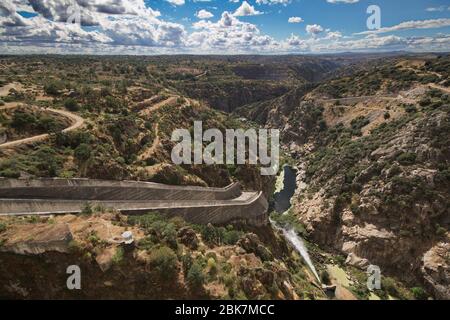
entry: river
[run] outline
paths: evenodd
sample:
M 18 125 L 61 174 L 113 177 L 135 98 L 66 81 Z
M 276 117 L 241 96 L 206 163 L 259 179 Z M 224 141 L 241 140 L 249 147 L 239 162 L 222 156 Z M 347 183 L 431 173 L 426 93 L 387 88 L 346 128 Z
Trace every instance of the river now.
M 283 213 L 287 211 L 291 208 L 291 200 L 295 193 L 296 189 L 296 177 L 297 171 L 289 166 L 284 166 L 283 171 L 280 175 L 279 180 L 277 183 L 277 189 L 274 195 L 274 206 L 275 210 L 279 213 Z
M 297 170 L 289 166 L 284 166 L 283 171 L 278 178 L 277 183 L 277 187 L 274 196 L 274 208 L 278 213 L 287 214 L 292 205 L 291 201 L 297 189 Z M 311 259 L 303 239 L 291 228 L 278 226 L 274 221 L 271 221 L 274 227 L 282 231 L 285 238 L 289 241 L 302 257 L 307 265 L 320 284 L 321 281 L 316 269 Z

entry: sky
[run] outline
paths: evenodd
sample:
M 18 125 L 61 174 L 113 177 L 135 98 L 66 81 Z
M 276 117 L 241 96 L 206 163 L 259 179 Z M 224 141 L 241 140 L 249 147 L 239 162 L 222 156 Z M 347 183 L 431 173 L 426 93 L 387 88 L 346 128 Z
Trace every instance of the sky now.
M 239 0 L 0 0 L 0 54 L 21 53 L 133 54 L 311 54 L 349 52 L 410 51 L 418 52 L 429 51 L 450 51 L 450 0 Z

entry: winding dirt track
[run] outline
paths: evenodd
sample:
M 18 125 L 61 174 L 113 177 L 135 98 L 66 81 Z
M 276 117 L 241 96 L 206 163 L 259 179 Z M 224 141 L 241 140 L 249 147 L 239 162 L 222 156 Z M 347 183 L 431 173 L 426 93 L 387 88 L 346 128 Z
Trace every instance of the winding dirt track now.
M 154 153 L 160 144 L 159 129 L 159 123 L 156 123 L 153 128 L 153 129 L 155 133 L 155 138 L 151 146 L 138 156 L 138 161 L 142 161 L 147 159 L 154 154 Z M 165 100 L 148 107 L 140 111 L 139 114 L 142 116 L 148 116 L 153 112 L 154 112 L 167 105 L 173 104 L 176 102 L 177 96 L 171 96 Z M 155 97 L 153 97 L 149 99 L 153 99 Z
M 43 110 L 58 114 L 70 119 L 72 121 L 72 125 L 61 132 L 68 132 L 76 130 L 80 128 L 84 125 L 85 120 L 81 117 L 77 115 L 67 111 L 54 109 L 50 108 L 43 109 Z M 5 143 L 0 145 L 0 150 L 3 149 L 13 148 L 18 146 L 25 145 L 31 143 L 40 142 L 45 140 L 49 138 L 51 134 L 44 134 L 22 139 L 13 141 Z M 1 110 L 11 109 L 13 107 L 9 106 L 10 107 L 5 107 L 0 109 Z
M 435 89 L 443 91 L 447 93 L 450 93 L 450 88 L 444 87 L 439 85 L 433 84 L 429 84 L 428 86 Z

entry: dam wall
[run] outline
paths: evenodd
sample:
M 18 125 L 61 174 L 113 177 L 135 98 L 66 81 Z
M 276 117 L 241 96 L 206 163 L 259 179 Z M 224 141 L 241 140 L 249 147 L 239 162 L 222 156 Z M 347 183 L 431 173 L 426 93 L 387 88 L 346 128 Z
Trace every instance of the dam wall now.
M 85 200 L 89 201 L 98 200 L 180 200 L 225 200 L 232 199 L 239 196 L 242 191 L 238 182 L 224 188 L 209 188 L 190 186 L 173 186 L 154 183 L 126 181 L 112 181 L 81 179 L 44 179 L 30 180 L 0 179 L 0 198 L 7 199 L 53 199 L 76 200 Z
M 128 215 L 140 215 L 152 212 L 157 212 L 170 218 L 177 216 L 184 218 L 187 222 L 198 224 L 210 224 L 223 225 L 235 222 L 245 223 L 253 225 L 264 225 L 268 223 L 268 202 L 262 192 L 242 192 L 240 185 L 236 183 L 224 188 L 183 187 L 141 182 L 124 182 L 79 179 L 49 179 L 27 180 L 0 179 L 0 216 L 54 215 L 73 214 L 81 214 L 88 203 L 91 208 L 99 207 L 103 210 L 116 210 Z

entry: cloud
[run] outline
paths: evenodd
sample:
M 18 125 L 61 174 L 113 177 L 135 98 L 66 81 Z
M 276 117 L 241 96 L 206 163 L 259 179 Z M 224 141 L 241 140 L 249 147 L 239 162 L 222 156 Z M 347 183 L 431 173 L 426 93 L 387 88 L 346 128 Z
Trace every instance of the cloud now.
M 180 6 L 185 4 L 185 0 L 165 0 L 170 3 L 171 3 L 171 4 L 176 6 Z
M 323 32 L 324 31 L 323 27 L 317 24 L 312 24 L 314 25 L 307 25 L 306 28 L 306 32 L 311 35 L 315 36 Z
M 350 4 L 357 3 L 360 1 L 358 0 L 327 0 L 328 3 L 341 3 Z
M 82 26 L 66 23 L 68 16 L 67 10 L 73 0 L 2 0 L 0 4 L 0 51 L 6 53 L 81 53 L 104 54 L 162 54 L 185 53 L 219 53 L 223 54 L 248 53 L 311 53 L 349 51 L 388 51 L 395 50 L 450 51 L 450 37 L 446 35 L 419 37 L 403 37 L 396 35 L 383 35 L 384 33 L 411 29 L 426 29 L 450 26 L 450 19 L 438 19 L 403 22 L 395 26 L 382 28 L 381 30 L 367 31 L 351 36 L 344 36 L 338 31 L 327 29 L 318 24 L 310 24 L 306 26 L 307 35 L 303 38 L 293 34 L 286 38 L 277 40 L 261 31 L 257 25 L 240 20 L 242 16 L 263 14 L 245 0 L 235 12 L 224 11 L 217 19 L 212 20 L 212 13 L 204 9 L 197 11 L 196 16 L 201 19 L 192 24 L 192 31 L 188 32 L 182 24 L 167 21 L 162 17 L 160 12 L 148 6 L 148 0 L 75 0 L 80 9 Z M 256 5 L 283 5 L 289 1 L 255 0 Z M 17 11 L 27 11 L 38 15 L 28 18 L 22 17 Z M 304 20 L 293 15 L 288 21 L 292 23 L 298 23 Z M 207 3 L 211 0 L 191 0 L 200 3 Z
M 448 10 L 446 11 L 450 11 L 450 6 L 446 7 L 448 6 L 441 5 L 443 6 L 435 7 L 429 7 L 425 10 L 428 12 L 442 12 Z
M 300 23 L 304 21 L 301 17 L 290 17 L 288 20 L 289 23 Z
M 214 16 L 215 15 L 210 12 L 206 10 L 202 9 L 196 13 L 196 17 L 200 19 L 208 19 L 214 17 Z
M 266 5 L 276 5 L 281 4 L 285 6 L 291 3 L 293 1 L 291 0 L 256 0 L 256 3 L 259 5 L 263 4 Z
M 250 16 L 259 15 L 263 14 L 263 13 L 255 9 L 255 7 L 251 5 L 246 1 L 243 1 L 243 2 L 239 8 L 235 11 L 234 16 L 238 16 L 236 17 L 243 16 Z
M 383 33 L 399 31 L 413 29 L 427 29 L 447 27 L 450 26 L 450 19 L 443 18 L 443 19 L 420 20 L 414 21 L 407 21 L 391 27 L 386 27 L 379 29 L 370 31 L 366 31 L 358 33 L 359 35 L 379 33 Z
M 159 19 L 160 13 L 146 6 L 143 0 L 76 0 L 81 12 L 81 25 L 65 23 L 69 17 L 68 8 L 74 3 L 70 0 L 29 0 L 30 7 L 39 15 L 29 19 L 18 18 L 16 4 L 11 0 L 4 0 L 6 5 L 2 4 L 6 9 L 1 9 L 0 24 L 3 28 L 0 33 L 0 40 L 10 42 L 17 42 L 21 41 L 39 43 L 70 43 L 68 42 L 89 44 L 102 43 L 108 43 L 112 45 L 136 45 L 160 47 L 164 46 L 171 47 L 185 45 L 186 32 L 182 25 L 164 21 Z M 86 31 L 81 26 L 96 26 L 95 31 Z M 12 21 L 12 17 L 17 20 Z
M 275 40 L 269 36 L 261 34 L 260 30 L 253 24 L 241 21 L 235 16 L 229 12 L 225 11 L 217 22 L 214 22 L 202 20 L 193 24 L 194 32 L 189 36 L 188 45 L 193 48 L 199 48 L 203 51 L 234 52 L 250 51 L 258 47 L 264 48 L 275 45 Z

